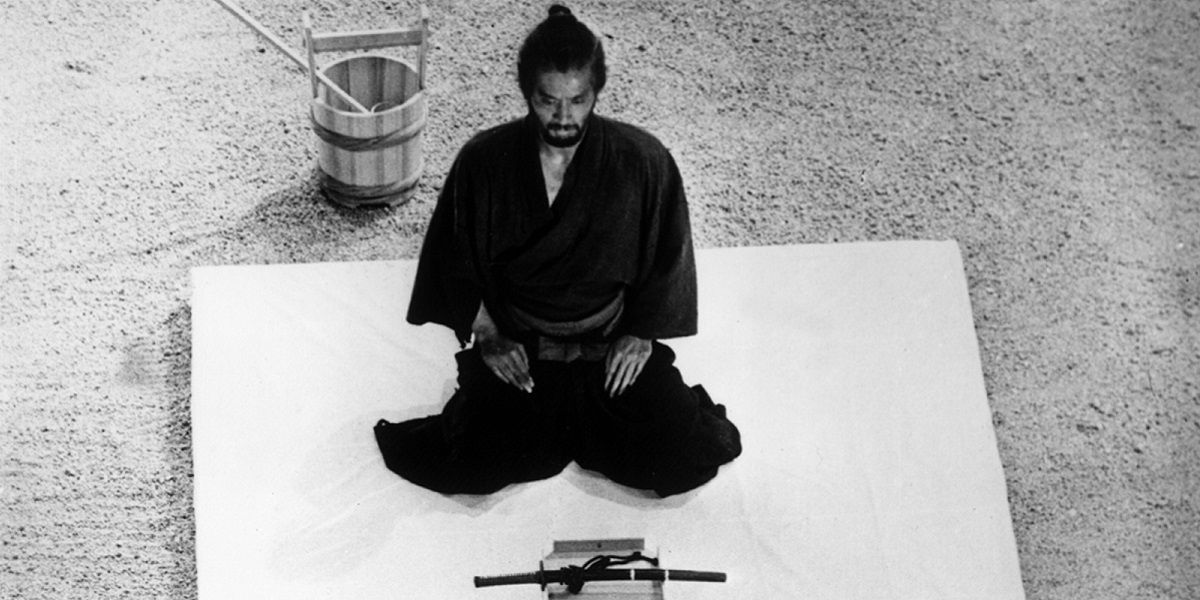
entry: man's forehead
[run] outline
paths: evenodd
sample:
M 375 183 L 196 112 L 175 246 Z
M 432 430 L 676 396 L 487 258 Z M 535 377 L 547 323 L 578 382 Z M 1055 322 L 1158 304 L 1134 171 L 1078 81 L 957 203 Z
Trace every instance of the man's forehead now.
M 567 98 L 585 95 L 593 90 L 592 75 L 588 69 L 571 69 L 566 71 L 546 70 L 539 72 L 536 81 L 535 89 L 540 95 L 559 98 Z

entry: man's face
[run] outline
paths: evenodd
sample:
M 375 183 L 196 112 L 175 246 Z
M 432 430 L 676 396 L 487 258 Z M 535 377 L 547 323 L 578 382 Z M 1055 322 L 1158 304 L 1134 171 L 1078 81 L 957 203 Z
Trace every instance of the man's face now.
M 559 147 L 569 147 L 578 143 L 583 136 L 585 123 L 595 104 L 596 96 L 593 90 L 590 71 L 583 69 L 574 69 L 566 72 L 544 71 L 537 77 L 532 95 L 528 100 L 531 111 L 538 119 L 541 138 L 549 145 Z

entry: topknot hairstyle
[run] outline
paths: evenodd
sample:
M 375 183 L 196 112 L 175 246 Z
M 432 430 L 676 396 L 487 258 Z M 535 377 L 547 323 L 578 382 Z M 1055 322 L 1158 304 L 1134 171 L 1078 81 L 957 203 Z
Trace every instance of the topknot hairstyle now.
M 548 17 L 531 31 L 520 48 L 518 59 L 518 82 L 523 96 L 528 99 L 533 93 L 537 77 L 540 73 L 550 70 L 561 72 L 576 69 L 590 69 L 593 91 L 598 94 L 605 86 L 607 75 L 603 47 L 599 38 L 585 25 L 576 19 L 568 7 L 556 4 L 549 8 Z

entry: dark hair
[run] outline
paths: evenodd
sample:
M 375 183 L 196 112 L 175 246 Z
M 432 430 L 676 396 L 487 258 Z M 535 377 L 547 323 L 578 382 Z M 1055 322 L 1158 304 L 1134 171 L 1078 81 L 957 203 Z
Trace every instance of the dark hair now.
M 593 91 L 598 94 L 604 88 L 607 74 L 602 44 L 587 26 L 576 19 L 567 7 L 556 4 L 550 7 L 548 17 L 531 31 L 520 48 L 518 60 L 518 82 L 524 98 L 528 98 L 532 95 L 538 74 L 548 70 L 563 72 L 574 69 L 590 68 Z

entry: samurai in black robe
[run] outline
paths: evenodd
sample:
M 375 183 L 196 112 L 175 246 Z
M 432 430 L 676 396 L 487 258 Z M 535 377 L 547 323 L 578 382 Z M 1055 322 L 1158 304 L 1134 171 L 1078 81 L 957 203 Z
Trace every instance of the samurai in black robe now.
M 674 353 L 658 340 L 697 333 L 696 271 L 683 182 L 671 154 L 657 139 L 641 129 L 588 112 L 556 194 L 549 196 L 538 143 L 547 137 L 531 105 L 531 115 L 479 133 L 464 146 L 448 174 L 426 234 L 407 317 L 413 324 L 436 323 L 453 329 L 465 349 L 457 354 L 458 387 L 440 414 L 395 424 L 380 420 L 374 431 L 388 468 L 412 482 L 442 493 L 488 494 L 513 483 L 552 477 L 573 461 L 620 484 L 669 496 L 701 486 L 741 452 L 739 432 L 701 386 L 686 386 L 674 364 Z M 520 345 L 529 358 L 528 375 L 536 385 L 523 389 L 500 379 L 485 363 L 478 344 L 470 346 L 473 323 L 483 309 L 501 334 Z M 605 358 L 624 335 L 651 341 L 649 355 L 636 378 L 616 394 L 607 383 Z

